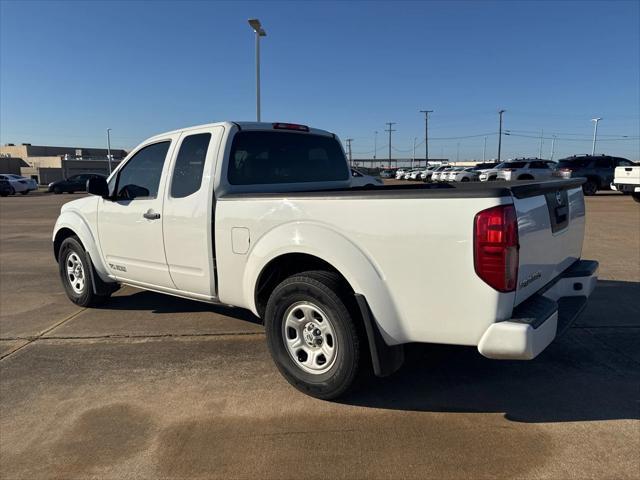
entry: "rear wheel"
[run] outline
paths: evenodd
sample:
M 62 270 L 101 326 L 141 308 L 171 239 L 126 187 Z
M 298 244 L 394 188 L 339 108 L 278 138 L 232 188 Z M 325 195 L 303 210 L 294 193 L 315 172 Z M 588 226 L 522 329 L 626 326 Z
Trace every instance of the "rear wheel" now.
M 467 177 L 464 177 L 460 180 L 463 182 L 468 182 L 471 180 Z
M 591 196 L 596 194 L 597 190 L 597 184 L 594 180 L 590 179 L 589 179 L 582 185 L 583 192 L 585 196 Z
M 86 255 L 83 247 L 76 237 L 69 237 L 62 242 L 58 256 L 59 270 L 60 277 L 67 295 L 70 300 L 80 306 L 84 307 L 95 306 L 105 301 L 109 295 L 98 295 L 94 293 L 91 270 L 92 268 Z
M 53 190 L 54 194 L 60 194 L 62 193 L 62 189 L 58 186 L 55 186 Z
M 351 293 L 340 277 L 335 273 L 323 271 L 308 271 L 289 277 L 276 287 L 268 300 L 265 316 L 265 324 L 268 344 L 271 355 L 281 373 L 289 383 L 302 392 L 321 399 L 334 399 L 348 391 L 353 385 L 359 372 L 362 355 L 359 331 Z

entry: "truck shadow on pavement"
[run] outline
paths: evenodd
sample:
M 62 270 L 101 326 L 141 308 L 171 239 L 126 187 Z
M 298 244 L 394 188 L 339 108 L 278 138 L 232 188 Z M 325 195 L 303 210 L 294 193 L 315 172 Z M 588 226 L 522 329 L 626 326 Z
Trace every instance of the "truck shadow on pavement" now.
M 481 356 L 475 348 L 434 345 L 407 345 L 405 365 L 394 375 L 384 379 L 371 378 L 354 393 L 341 402 L 366 407 L 398 410 L 440 412 L 504 412 L 507 419 L 522 422 L 553 422 L 640 419 L 639 388 L 640 380 L 640 282 L 600 281 L 587 309 L 574 326 L 552 344 L 535 360 L 527 362 L 489 360 Z

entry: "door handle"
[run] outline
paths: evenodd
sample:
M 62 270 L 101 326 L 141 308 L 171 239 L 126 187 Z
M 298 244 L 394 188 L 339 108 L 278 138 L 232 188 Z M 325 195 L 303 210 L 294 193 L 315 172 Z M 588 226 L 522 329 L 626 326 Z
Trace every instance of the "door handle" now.
M 158 219 L 162 216 L 158 213 L 153 212 L 151 209 L 149 210 L 143 214 L 143 216 L 145 219 L 154 220 Z

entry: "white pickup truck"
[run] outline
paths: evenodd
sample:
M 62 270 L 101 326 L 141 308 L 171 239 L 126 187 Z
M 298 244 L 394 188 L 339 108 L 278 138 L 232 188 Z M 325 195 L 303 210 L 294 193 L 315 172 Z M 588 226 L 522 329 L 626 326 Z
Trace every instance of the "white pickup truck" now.
M 610 186 L 612 190 L 619 191 L 627 194 L 631 194 L 634 200 L 640 203 L 640 165 L 633 166 L 621 166 L 615 168 L 614 179 Z
M 585 226 L 585 208 L 580 179 L 511 183 L 417 184 L 352 188 L 350 170 L 340 143 L 335 134 L 295 124 L 223 122 L 169 132 L 150 138 L 134 149 L 107 180 L 95 177 L 86 183 L 90 196 L 64 204 L 53 231 L 53 248 L 66 294 L 77 305 L 90 306 L 103 301 L 122 284 L 201 301 L 247 308 L 264 321 L 269 350 L 282 375 L 300 391 L 327 400 L 345 393 L 360 373 L 372 369 L 377 376 L 391 375 L 403 362 L 403 344 L 418 342 L 475 346 L 485 357 L 500 359 L 533 359 L 581 312 L 596 283 L 597 262 L 580 260 Z

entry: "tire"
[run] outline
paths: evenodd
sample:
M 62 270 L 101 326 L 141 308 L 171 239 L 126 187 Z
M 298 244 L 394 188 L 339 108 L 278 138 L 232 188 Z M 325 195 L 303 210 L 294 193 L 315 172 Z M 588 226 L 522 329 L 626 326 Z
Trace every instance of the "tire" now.
M 461 182 L 468 182 L 471 180 L 467 177 L 463 177 L 461 180 Z
M 80 306 L 85 307 L 95 306 L 104 302 L 110 296 L 106 295 L 97 295 L 94 293 L 91 270 L 93 267 L 90 265 L 84 249 L 77 237 L 73 236 L 65 239 L 61 245 L 58 256 L 59 272 L 62 283 L 68 298 L 74 303 Z M 74 267 L 74 272 L 67 271 Z
M 76 192 L 73 190 L 69 190 L 68 192 L 69 194 L 73 194 Z
M 266 335 L 270 353 L 280 372 L 291 385 L 307 395 L 326 400 L 334 399 L 344 394 L 352 387 L 362 369 L 361 362 L 364 336 L 356 314 L 355 300 L 342 280 L 337 274 L 325 271 L 308 271 L 287 278 L 274 289 L 268 301 L 265 314 Z
M 19 192 L 23 195 L 27 195 L 29 192 L 29 190 L 26 190 Z
M 584 196 L 591 196 L 596 194 L 598 189 L 597 183 L 593 180 L 592 179 L 588 179 L 583 185 L 582 187 Z
M 631 193 L 631 194 L 634 201 L 640 203 L 640 193 L 636 192 L 635 192 Z
M 56 194 L 62 194 L 62 190 L 61 188 L 56 186 L 55 188 L 54 186 L 53 193 Z

